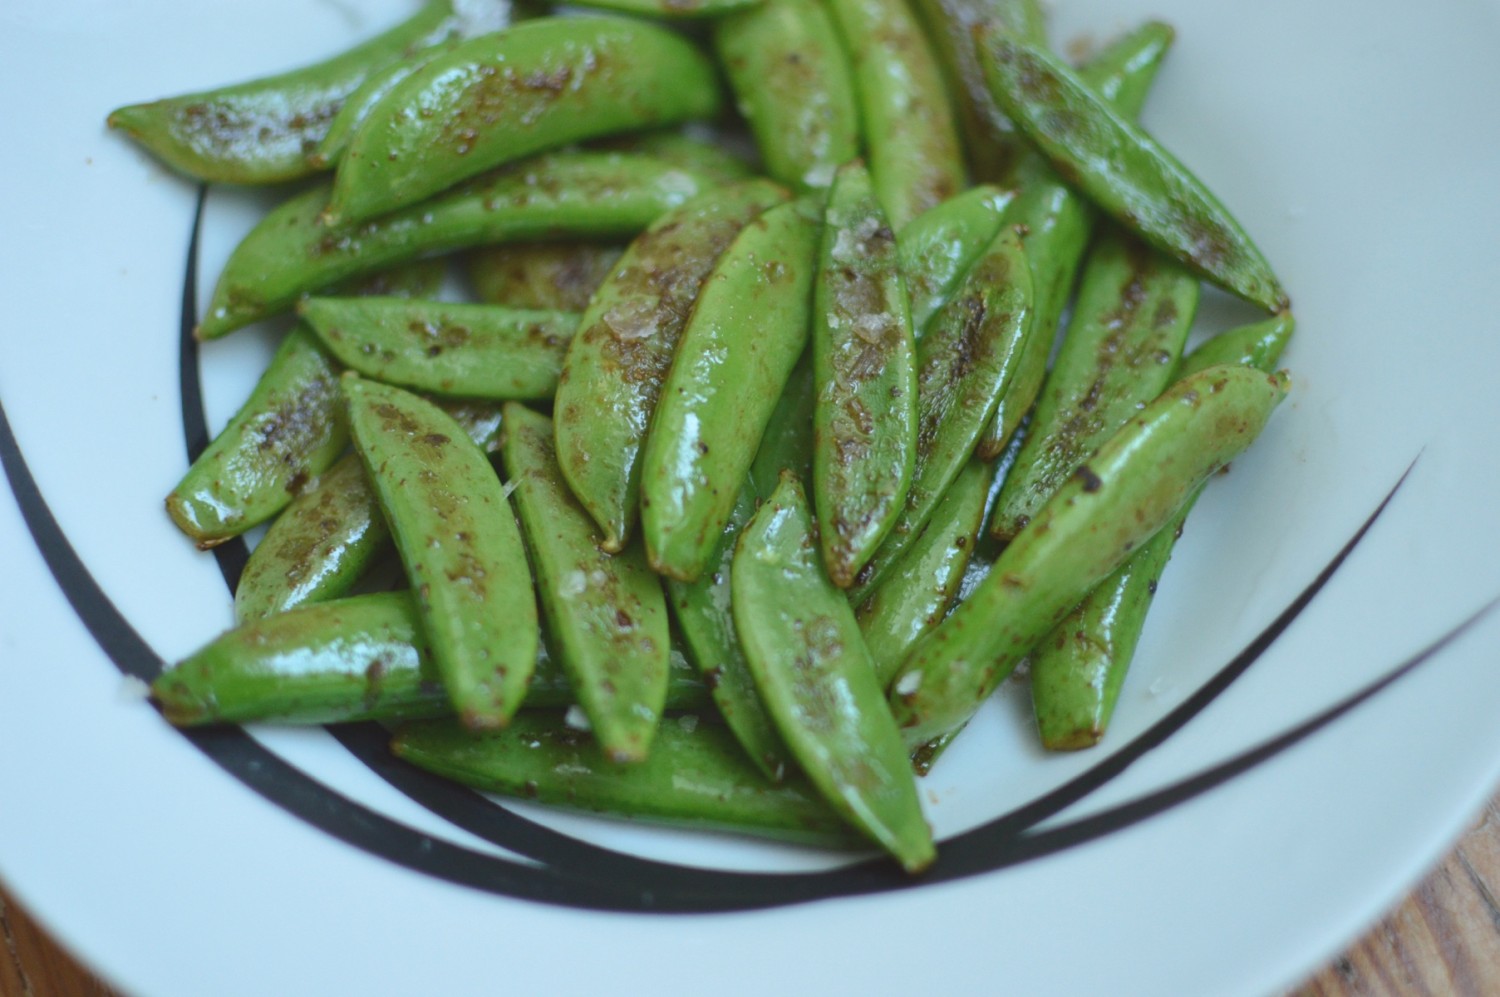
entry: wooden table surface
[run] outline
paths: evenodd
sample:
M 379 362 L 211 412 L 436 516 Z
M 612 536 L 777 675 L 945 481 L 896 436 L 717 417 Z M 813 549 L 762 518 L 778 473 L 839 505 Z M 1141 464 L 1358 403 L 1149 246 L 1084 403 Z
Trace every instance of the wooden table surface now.
M 1500 794 L 1491 800 L 1481 818 L 1440 867 L 1380 923 L 1329 965 L 1292 993 L 1292 997 L 1479 997 L 1500 991 L 1500 805 Z M 7 951 L 0 955 L 0 997 L 118 997 L 118 992 L 105 986 L 63 952 L 4 893 L 0 891 L 0 926 Z

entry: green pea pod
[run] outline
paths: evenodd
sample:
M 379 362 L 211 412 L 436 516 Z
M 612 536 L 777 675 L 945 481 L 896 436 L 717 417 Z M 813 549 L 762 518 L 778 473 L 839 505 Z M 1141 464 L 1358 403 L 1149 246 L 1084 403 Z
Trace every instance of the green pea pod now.
M 371 74 L 343 101 L 317 145 L 307 156 L 307 165 L 311 171 L 321 171 L 335 166 L 342 157 L 353 134 L 369 115 L 371 111 L 398 84 L 439 57 L 451 51 L 462 39 L 454 38 L 433 46 L 421 49 Z
M 740 109 L 754 135 L 769 177 L 801 190 L 823 189 L 831 184 L 836 168 L 859 154 L 859 116 L 848 59 L 830 12 L 817 0 L 766 0 L 758 5 L 723 18 L 714 26 L 713 43 Z
M 1052 751 L 1079 750 L 1099 743 L 1109 724 L 1159 580 L 1186 519 L 1201 492 L 1201 486 L 1166 525 L 1080 603 L 1031 653 L 1031 684 L 1035 716 L 1043 745 Z M 1232 330 L 1210 339 L 1182 361 L 1176 374 L 1186 377 L 1216 364 L 1237 364 L 1271 372 L 1295 326 L 1289 312 L 1270 320 Z
M 618 766 L 605 757 L 586 734 L 566 727 L 559 717 L 525 715 L 505 732 L 476 738 L 449 722 L 415 725 L 398 730 L 391 747 L 398 757 L 447 778 L 486 791 L 607 815 L 625 816 L 690 828 L 753 834 L 789 842 L 830 847 L 847 847 L 855 840 L 835 814 L 800 777 L 773 786 L 750 764 L 734 740 L 722 729 L 703 723 L 664 722 L 651 758 L 636 766 Z
M 1220 365 L 1180 382 L 1149 405 L 1106 443 L 1056 493 L 1001 554 L 983 581 L 944 622 L 920 641 L 890 684 L 890 704 L 908 745 L 914 749 L 959 729 L 1034 645 L 1056 626 L 1079 601 L 1169 520 L 1200 484 L 1253 440 L 1288 389 L 1288 378 Z
M 952 198 L 918 216 L 898 232 L 899 259 L 908 292 L 915 337 L 920 340 L 933 316 L 954 293 L 965 275 L 998 234 L 1005 211 L 1015 194 L 984 184 Z
M 940 71 L 926 37 L 903 0 L 832 0 L 830 5 L 850 59 L 865 141 L 865 151 L 879 201 L 893 226 L 898 229 L 923 212 L 961 192 L 966 185 L 962 146 Z
M 568 351 L 554 405 L 558 459 L 572 492 L 603 530 L 605 551 L 618 552 L 626 544 L 639 503 L 641 455 L 651 417 L 681 333 L 702 285 L 721 253 L 752 218 L 787 196 L 782 188 L 763 179 L 716 188 L 658 219 L 647 232 L 633 242 L 590 304 Z
M 1032 327 L 1033 292 L 1030 269 L 1017 232 L 1006 227 L 967 275 L 960 290 L 940 311 L 918 348 L 918 425 L 916 462 L 906 500 L 882 546 L 861 574 L 851 594 L 856 603 L 868 595 L 918 537 L 946 492 L 973 454 L 975 445 L 1012 378 Z
M 270 183 L 298 178 L 314 172 L 305 159 L 322 138 L 345 99 L 373 74 L 416 51 L 453 38 L 466 37 L 502 26 L 509 4 L 468 5 L 461 14 L 450 0 L 434 0 L 401 24 L 333 58 L 283 74 L 228 87 L 119 108 L 108 116 L 109 127 L 120 129 L 172 168 L 203 181 L 235 183 Z
M 342 379 L 351 435 L 367 470 L 414 592 L 438 669 L 455 710 L 467 728 L 480 729 L 503 726 L 521 705 L 537 656 L 537 608 L 520 534 L 502 488 L 484 453 L 469 440 L 459 424 L 435 405 L 400 389 L 350 375 Z
M 1033 272 L 1036 300 L 1035 320 L 1038 334 L 1030 337 L 1016 374 L 976 452 L 985 460 L 994 460 L 1002 452 L 1039 395 L 1058 328 L 1093 229 L 1095 213 L 1084 197 L 1062 181 L 1036 152 L 1026 152 L 1018 169 L 1021 190 L 1005 220 L 1022 231 Z M 1080 70 L 1080 77 L 1125 115 L 1136 117 L 1175 34 L 1170 27 L 1159 22 L 1149 22 L 1108 46 Z
M 365 471 L 357 455 L 349 453 L 288 504 L 252 551 L 238 580 L 234 594 L 236 618 L 242 622 L 262 618 L 311 602 L 323 601 L 346 595 L 380 557 L 393 551 L 390 534 Z M 482 449 L 491 450 L 500 429 L 499 409 L 491 404 L 459 402 L 442 406 Z
M 152 684 L 152 697 L 171 723 L 185 727 L 215 723 L 266 723 L 304 725 L 374 720 L 388 721 L 449 716 L 453 709 L 435 666 L 414 598 L 405 591 L 362 595 L 304 606 L 242 625 L 223 634 L 159 676 Z M 571 686 L 543 640 L 524 708 L 563 708 L 576 701 Z M 674 653 L 667 702 L 668 709 L 705 709 L 711 705 L 703 680 L 682 655 Z
M 1045 19 L 1038 0 L 915 0 L 913 8 L 927 31 L 950 92 L 973 175 L 990 181 L 1005 178 L 1025 151 L 1024 142 L 1018 140 L 1010 123 L 998 109 L 988 92 L 974 50 L 972 29 L 979 23 L 992 22 L 1039 47 L 1046 44 Z
M 934 860 L 935 850 L 899 733 L 888 711 L 848 600 L 830 582 L 817 558 L 812 518 L 800 485 L 788 474 L 770 500 L 761 507 L 742 533 L 732 563 L 733 614 L 745 654 L 762 699 L 791 751 L 814 786 L 846 820 L 898 859 L 908 872 L 918 872 Z
M 812 349 L 816 392 L 813 480 L 822 551 L 830 578 L 841 588 L 849 587 L 890 530 L 905 503 L 916 454 L 917 408 L 915 348 L 909 306 L 894 235 L 873 193 L 869 174 L 858 161 L 840 168 L 829 200 L 815 291 Z
M 466 261 L 470 286 L 481 302 L 514 308 L 582 312 L 619 258 L 623 249 L 617 246 L 588 243 L 532 243 L 489 247 L 470 253 Z
M 603 552 L 596 526 L 568 490 L 557 465 L 551 420 L 514 402 L 505 405 L 502 452 L 524 528 L 545 616 L 565 669 L 604 753 L 615 762 L 640 762 L 647 757 L 665 703 L 670 639 L 664 595 L 638 547 L 613 555 Z
M 1062 174 L 1107 213 L 1157 247 L 1217 285 L 1272 312 L 1287 310 L 1290 302 L 1265 258 L 1233 217 L 1205 186 L 1164 148 L 1105 101 L 1061 61 L 1043 50 L 991 29 L 981 28 L 977 35 L 980 60 L 996 102 Z
M 803 353 L 783 390 L 764 432 L 750 472 L 751 487 L 755 497 L 760 500 L 768 499 L 778 486 L 782 471 L 789 471 L 801 481 L 811 480 L 813 455 L 813 425 L 815 417 L 816 393 L 814 389 L 811 348 Z
M 285 507 L 309 480 L 331 466 L 349 440 L 339 413 L 338 370 L 308 330 L 298 327 L 286 336 L 247 401 L 192 465 L 165 501 L 168 513 L 179 528 L 205 550 L 223 542 L 268 519 Z
M 695 582 L 666 581 L 672 609 L 687 648 L 701 672 L 720 715 L 753 762 L 772 782 L 779 782 L 796 767 L 761 700 L 734 626 L 732 611 L 731 567 L 738 534 L 754 513 L 756 500 L 748 487 L 741 492 L 708 569 Z
M 815 208 L 805 202 L 790 202 L 771 208 L 739 232 L 706 279 L 678 344 L 653 415 L 641 459 L 641 529 L 651 565 L 658 573 L 687 582 L 695 580 L 712 558 L 779 398 L 808 342 L 820 222 Z
M 645 156 L 660 160 L 717 184 L 727 184 L 756 177 L 760 172 L 737 151 L 727 148 L 723 138 L 700 123 L 694 123 L 682 128 L 661 129 L 607 138 L 591 143 L 591 147 Z
M 1025 440 L 997 500 L 991 520 L 991 534 L 1002 541 L 1012 538 L 1086 458 L 1145 404 L 1169 386 L 1196 312 L 1201 287 L 1195 275 L 1113 227 L 1096 241 L 1088 259 L 1073 316 L 1037 406 Z
M 212 339 L 293 307 L 298 298 L 353 277 L 373 273 L 417 257 L 486 244 L 572 236 L 603 239 L 634 235 L 658 216 L 710 186 L 707 181 L 655 160 L 617 154 L 567 153 L 541 158 L 369 224 L 326 226 L 319 220 L 327 201 L 328 187 L 321 185 L 289 200 L 263 218 L 235 249 L 221 273 L 205 315 L 195 333 L 201 339 Z
M 337 171 L 327 211 L 329 222 L 361 221 L 415 204 L 483 171 L 538 152 L 595 136 L 715 116 L 721 100 L 713 66 L 691 43 L 670 31 L 642 22 L 610 17 L 541 18 L 470 40 L 402 80 L 372 110 L 352 136 Z
M 498 306 L 393 298 L 307 298 L 298 305 L 299 315 L 341 363 L 365 376 L 433 394 L 491 400 L 550 398 L 555 390 L 564 354 L 578 322 L 577 314 L 513 309 Z
M 888 577 L 859 605 L 856 616 L 880 686 L 884 689 L 917 641 L 941 622 L 957 593 L 977 543 L 993 475 L 990 465 L 971 460 L 950 486 L 925 527 L 888 573 Z

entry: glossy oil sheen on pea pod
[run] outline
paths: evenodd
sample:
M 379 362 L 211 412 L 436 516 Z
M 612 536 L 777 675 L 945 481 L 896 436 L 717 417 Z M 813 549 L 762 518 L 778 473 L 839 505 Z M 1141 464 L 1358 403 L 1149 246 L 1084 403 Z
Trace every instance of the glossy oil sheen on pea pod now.
M 514 402 L 505 405 L 502 453 L 524 527 L 544 612 L 555 647 L 605 755 L 617 762 L 639 762 L 646 759 L 664 707 L 669 661 L 670 634 L 664 595 L 639 546 L 613 555 L 602 551 L 597 526 L 570 493 L 557 465 L 551 420 Z
M 848 601 L 830 582 L 817 556 L 813 523 L 800 483 L 784 474 L 781 485 L 742 532 L 732 564 L 733 613 L 746 658 L 766 706 L 787 745 L 814 786 L 844 818 L 897 859 L 908 872 L 921 871 L 936 857 L 931 832 L 923 816 L 915 781 Z
M 640 488 L 640 460 L 651 416 L 685 324 L 702 285 L 722 252 L 753 217 L 786 198 L 786 191 L 767 180 L 753 180 L 714 189 L 661 218 L 631 244 L 586 311 L 567 354 L 554 405 L 557 451 L 563 474 L 576 497 L 601 528 L 606 551 L 622 550 L 637 514 Z
M 509 3 L 457 4 L 445 0 L 427 3 L 407 21 L 333 58 L 283 74 L 228 87 L 119 108 L 109 116 L 109 126 L 125 132 L 172 168 L 200 180 L 233 183 L 269 183 L 297 178 L 314 172 L 306 157 L 321 140 L 344 101 L 368 76 L 414 52 L 452 38 L 466 37 L 501 27 L 508 18 Z
M 349 440 L 339 410 L 338 370 L 308 330 L 298 327 L 286 336 L 247 401 L 197 459 L 166 499 L 166 509 L 175 523 L 202 548 L 213 547 L 276 515 L 314 477 L 333 464 Z
M 520 533 L 499 481 L 484 452 L 474 445 L 457 422 L 431 403 L 405 391 L 347 374 L 342 383 L 354 445 L 367 469 L 417 601 L 437 666 L 454 708 L 466 726 L 475 729 L 502 727 L 520 706 L 536 662 L 538 637 L 536 603 Z
M 907 288 L 915 337 L 919 340 L 933 316 L 953 294 L 961 280 L 998 233 L 1005 210 L 1014 194 L 985 184 L 951 198 L 914 219 L 899 231 L 897 238 L 900 264 Z
M 1032 328 L 1033 295 L 1030 268 L 1016 231 L 1005 227 L 967 275 L 955 296 L 940 310 L 918 348 L 918 425 L 916 462 L 905 503 L 877 555 L 862 571 L 852 597 L 863 599 L 917 538 L 945 493 L 972 456 L 977 441 L 1007 389 Z
M 749 123 L 769 176 L 798 189 L 822 189 L 830 185 L 837 168 L 860 153 L 859 113 L 854 94 L 849 61 L 829 11 L 819 0 L 764 0 L 760 4 L 715 22 L 714 45 L 742 114 Z
M 329 226 L 320 220 L 329 192 L 325 184 L 290 199 L 263 218 L 234 250 L 220 275 L 196 336 L 209 340 L 292 307 L 298 298 L 346 279 L 372 273 L 421 256 L 487 244 L 573 237 L 603 239 L 634 236 L 661 214 L 711 186 L 705 180 L 657 160 L 610 153 L 564 153 L 541 158 L 472 183 L 416 207 L 369 223 Z
M 1025 151 L 1024 143 L 990 97 L 974 51 L 973 28 L 979 23 L 994 22 L 1005 30 L 1039 46 L 1046 44 L 1045 19 L 1038 0 L 913 0 L 914 11 L 926 29 L 946 81 L 964 140 L 970 166 L 976 178 L 993 181 L 1005 178 Z
M 170 722 L 183 726 L 217 723 L 268 723 L 304 725 L 374 720 L 385 721 L 450 716 L 453 710 L 434 663 L 414 598 L 405 591 L 355 596 L 297 608 L 231 629 L 160 675 L 152 685 L 152 696 Z M 576 701 L 571 686 L 543 640 L 524 708 L 563 708 Z M 674 653 L 667 702 L 668 709 L 702 709 L 711 707 L 704 681 L 683 656 Z
M 344 456 L 287 506 L 253 549 L 235 586 L 235 617 L 242 622 L 261 618 L 311 602 L 337 598 L 348 593 L 372 564 L 385 554 L 394 553 L 390 535 L 364 467 L 356 454 Z M 491 450 L 498 435 L 501 417 L 497 406 L 482 403 L 454 402 L 442 406 L 483 450 Z
M 1076 73 L 1052 55 L 1000 32 L 981 29 L 978 39 L 981 64 L 996 102 L 1049 160 L 1056 171 L 1110 215 L 1160 249 L 1228 291 L 1273 312 L 1285 310 L 1290 304 L 1268 262 L 1231 214 L 1193 174 L 1160 145 L 1091 89 Z
M 308 298 L 298 305 L 298 313 L 340 362 L 365 376 L 436 395 L 493 400 L 550 398 L 555 390 L 564 354 L 580 318 L 577 314 L 523 310 L 489 305 L 392 298 Z
M 831 0 L 831 7 L 849 55 L 862 122 L 865 151 L 879 201 L 894 227 L 899 229 L 916 216 L 962 191 L 966 185 L 963 151 L 953 113 L 936 60 L 920 25 L 902 0 Z
M 741 493 L 707 570 L 693 583 L 668 580 L 666 584 L 672 610 L 689 653 L 703 675 L 720 716 L 751 759 L 768 779 L 779 782 L 794 764 L 761 700 L 735 629 L 732 608 L 731 568 L 737 537 L 755 511 L 756 499 L 747 486 Z
M 440 56 L 450 52 L 462 39 L 451 39 L 439 44 L 419 50 L 369 75 L 343 102 L 330 122 L 322 138 L 306 158 L 308 167 L 316 172 L 335 165 L 343 155 L 353 134 L 369 115 L 372 109 L 399 83 Z
M 1199 492 L 1195 493 L 1166 525 L 1101 584 L 1035 648 L 1030 657 L 1033 706 L 1042 744 L 1050 750 L 1078 750 L 1098 743 L 1107 729 L 1159 580 Z M 1268 321 L 1234 329 L 1211 338 L 1182 361 L 1176 373 L 1181 378 L 1216 364 L 1233 363 L 1267 372 L 1273 369 L 1294 327 L 1289 312 Z
M 1180 382 L 1144 409 L 1104 445 L 1055 494 L 1000 555 L 983 581 L 942 624 L 918 643 L 890 686 L 890 705 L 909 747 L 913 749 L 959 729 L 1038 641 L 1056 626 L 1082 598 L 1164 525 L 1208 476 L 1252 442 L 1288 389 L 1287 377 L 1220 365 Z
M 330 221 L 361 221 L 416 203 L 476 174 L 527 155 L 596 136 L 715 116 L 721 100 L 713 65 L 687 40 L 665 29 L 638 21 L 597 17 L 551 17 L 527 22 L 465 43 L 402 80 L 376 105 L 353 135 L 338 168 L 328 208 Z
M 476 738 L 449 722 L 412 725 L 397 731 L 392 747 L 398 757 L 437 774 L 478 789 L 570 808 L 694 828 L 751 834 L 789 842 L 844 848 L 858 842 L 839 818 L 800 777 L 772 785 L 752 766 L 727 731 L 709 724 L 666 720 L 651 757 L 637 766 L 620 766 L 609 761 L 586 733 L 567 728 L 560 716 L 527 714 L 506 731 Z
M 653 414 L 641 460 L 642 534 L 651 564 L 660 573 L 686 582 L 696 579 L 714 554 L 778 400 L 808 342 L 820 221 L 816 206 L 804 200 L 772 207 L 742 229 L 706 279 L 681 336 Z
M 1084 197 L 1062 181 L 1036 151 L 1026 151 L 1017 170 L 1020 192 L 1005 219 L 1021 231 L 1033 271 L 1038 335 L 1029 338 L 1011 386 L 976 450 L 984 460 L 998 458 L 1040 393 L 1056 334 L 1091 235 L 1096 213 Z M 1168 25 L 1150 21 L 1108 46 L 1080 69 L 1080 77 L 1124 115 L 1137 117 L 1175 33 Z
M 680 128 L 667 128 L 633 133 L 597 140 L 589 144 L 589 148 L 629 153 L 661 160 L 718 185 L 751 179 L 761 172 L 744 157 L 742 148 L 732 149 L 731 145 L 744 146 L 738 135 L 726 135 L 699 121 Z
M 991 520 L 991 534 L 1004 541 L 1018 532 L 1050 496 L 1099 445 L 1169 385 L 1197 310 L 1200 286 L 1194 274 L 1114 227 L 1097 239 L 1087 261 L 1072 318 L 1042 392 L 1024 442 L 997 501 Z
M 869 175 L 858 162 L 841 167 L 827 207 L 815 292 L 812 346 L 816 391 L 813 475 L 815 505 L 825 563 L 834 584 L 847 589 L 875 552 L 903 508 L 915 461 L 917 422 L 916 361 L 910 311 L 893 233 L 872 191 Z
M 925 527 L 897 561 L 880 585 L 858 606 L 856 616 L 882 688 L 886 686 L 917 641 L 940 623 L 957 593 L 976 546 L 993 474 L 990 465 L 971 460 L 950 486 Z
M 590 243 L 545 242 L 483 248 L 470 254 L 467 261 L 469 282 L 475 294 L 482 302 L 514 308 L 582 312 L 620 257 L 623 247 Z

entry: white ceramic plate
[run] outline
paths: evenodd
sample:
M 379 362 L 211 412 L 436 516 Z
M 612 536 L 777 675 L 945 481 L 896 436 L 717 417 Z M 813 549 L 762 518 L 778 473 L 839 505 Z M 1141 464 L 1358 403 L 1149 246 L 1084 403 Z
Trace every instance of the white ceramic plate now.
M 1234 208 L 1291 288 L 1301 328 L 1286 361 L 1297 386 L 1263 438 L 1202 501 L 1167 576 L 1107 745 L 1095 753 L 1048 759 L 1032 743 L 1022 686 L 1007 686 L 925 784 L 944 858 L 932 876 L 907 888 L 884 868 L 817 877 L 827 858 L 736 841 L 516 810 L 544 832 L 463 794 L 418 802 L 324 731 L 223 733 L 189 741 L 129 694 L 120 672 L 183 656 L 230 623 L 230 599 L 215 563 L 174 532 L 159 502 L 186 465 L 178 324 L 197 192 L 101 126 L 110 107 L 303 64 L 403 16 L 408 4 L 15 1 L 0 11 L 0 82 L 7 104 L 0 207 L 0 395 L 5 465 L 16 500 L 0 503 L 0 868 L 9 888 L 92 967 L 137 994 L 454 993 L 712 988 L 718 992 L 1270 993 L 1312 970 L 1411 885 L 1455 837 L 1500 776 L 1500 613 L 1463 626 L 1500 594 L 1499 473 L 1493 458 L 1500 351 L 1489 287 L 1500 274 L 1500 122 L 1488 106 L 1500 88 L 1500 16 L 1494 3 L 1294 0 L 1248 4 L 1191 0 L 1058 0 L 1053 38 L 1105 37 L 1150 15 L 1173 21 L 1180 35 L 1144 120 Z M 265 361 L 271 333 L 242 332 L 201 352 L 209 425 L 222 425 Z M 200 262 L 204 286 L 267 198 L 216 189 L 205 205 Z M 1275 625 L 1405 477 L 1403 485 L 1324 586 L 1283 629 Z M 1028 809 L 1041 823 L 997 819 L 1066 785 L 1085 789 L 1069 806 Z M 1204 322 L 1221 326 L 1246 314 L 1214 297 Z M 1265 632 L 1276 638 L 1238 670 L 1222 671 Z M 589 909 L 612 905 L 694 909 L 692 916 Z M 785 879 L 725 877 L 702 868 L 789 873 Z M 701 871 L 601 857 L 598 847 Z

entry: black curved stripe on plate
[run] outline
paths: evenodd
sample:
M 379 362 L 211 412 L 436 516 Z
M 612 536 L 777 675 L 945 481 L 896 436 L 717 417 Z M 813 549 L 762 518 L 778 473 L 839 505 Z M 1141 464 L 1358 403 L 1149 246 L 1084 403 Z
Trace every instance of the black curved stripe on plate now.
M 197 342 L 194 332 L 197 312 L 198 254 L 202 222 L 209 186 L 200 183 L 194 210 L 184 275 L 179 321 L 179 369 L 178 373 L 181 414 L 188 464 L 195 462 L 208 446 L 211 439 L 206 420 L 197 352 Z M 215 560 L 232 594 L 248 557 L 245 545 L 237 539 L 215 549 Z
M 1469 630 L 1500 605 L 1500 597 L 1489 602 L 1438 639 L 1377 680 L 1298 725 L 1215 766 L 1111 809 L 1035 833 L 1024 834 L 1006 840 L 1008 865 L 1046 856 L 1098 839 L 1159 814 L 1226 783 L 1321 730 L 1413 671 Z M 988 851 L 982 841 L 970 845 L 982 854 Z
M 393 862 L 457 884 L 548 903 L 618 911 L 643 910 L 642 898 L 608 883 L 580 883 L 538 867 L 516 863 L 466 849 L 415 830 L 367 808 L 300 771 L 260 745 L 239 727 L 181 729 L 182 736 L 234 777 L 272 803 L 333 836 Z M 83 564 L 52 515 L 31 474 L 0 403 L 0 461 L 34 544 L 79 619 L 99 646 L 121 672 L 149 682 L 161 673 L 165 662 L 126 621 Z
M 1415 458 L 1374 510 L 1333 558 L 1280 614 L 1226 665 L 1185 700 L 1141 734 L 1081 774 L 1016 809 L 966 834 L 998 835 L 1019 833 L 1058 813 L 1107 784 L 1148 753 L 1157 748 L 1210 705 L 1253 665 L 1290 626 L 1291 626 L 1347 559 L 1391 502 L 1418 463 Z

